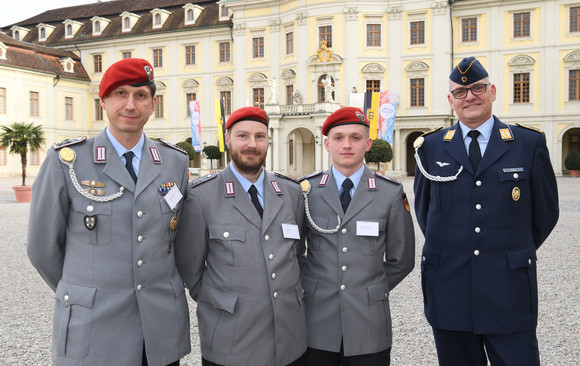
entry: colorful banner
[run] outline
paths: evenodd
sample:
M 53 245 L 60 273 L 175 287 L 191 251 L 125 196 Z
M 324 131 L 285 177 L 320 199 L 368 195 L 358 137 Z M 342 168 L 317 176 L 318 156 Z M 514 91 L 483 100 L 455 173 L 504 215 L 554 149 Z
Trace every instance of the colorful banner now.
M 200 109 L 200 105 L 199 101 L 190 101 L 189 104 L 191 119 L 192 140 L 191 142 L 196 152 L 202 152 L 202 143 L 201 126 Z
M 220 152 L 223 152 L 227 150 L 225 143 L 225 122 L 224 118 L 225 114 L 224 102 L 219 99 L 215 99 L 215 108 L 217 124 L 218 131 L 219 145 Z
M 370 130 L 369 137 L 374 140 L 377 140 L 378 116 L 379 99 L 380 93 L 378 92 L 366 92 L 364 99 L 364 111 L 370 123 Z
M 393 146 L 394 136 L 394 129 L 396 110 L 398 102 L 398 93 L 395 91 L 380 91 L 379 103 L 378 124 L 377 129 L 378 133 L 377 138 L 385 140 Z

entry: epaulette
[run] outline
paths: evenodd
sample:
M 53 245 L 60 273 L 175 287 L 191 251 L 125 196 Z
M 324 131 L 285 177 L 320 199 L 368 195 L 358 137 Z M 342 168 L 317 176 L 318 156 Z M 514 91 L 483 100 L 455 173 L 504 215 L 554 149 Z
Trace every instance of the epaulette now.
M 190 182 L 189 185 L 192 189 L 193 188 L 207 182 L 216 178 L 218 174 L 214 173 L 210 173 L 195 180 Z
M 187 155 L 187 152 L 183 149 L 178 146 L 173 144 L 169 142 L 166 139 L 162 138 L 157 139 L 163 144 L 169 147 L 182 153 Z
M 273 172 L 273 173 L 275 176 L 289 180 L 297 184 L 299 184 L 300 183 L 296 180 L 290 177 L 289 177 L 277 172 Z
M 544 132 L 543 131 L 537 128 L 530 126 L 524 125 L 520 123 L 516 122 L 516 125 L 520 127 L 524 128 L 540 133 Z
M 323 173 L 324 172 L 323 170 L 319 170 L 319 171 L 314 172 L 308 175 L 298 178 L 298 182 L 302 182 L 304 180 L 314 177 Z
M 81 136 L 79 137 L 68 139 L 66 139 L 58 143 L 53 144 L 52 147 L 54 150 L 58 150 L 64 147 L 74 145 L 85 141 L 88 138 L 85 136 Z
M 441 126 L 437 128 L 427 132 L 421 135 L 422 136 L 426 136 L 430 134 L 438 131 L 442 129 L 444 127 L 442 126 Z
M 401 185 L 401 181 L 399 181 L 384 175 L 377 171 L 376 170 L 375 175 L 378 177 L 389 182 L 397 185 Z
M 413 143 L 413 147 L 416 149 L 420 147 L 421 147 L 425 140 L 424 137 L 425 136 L 438 131 L 442 129 L 443 127 L 441 126 L 433 130 L 427 132 L 421 135 L 415 139 Z

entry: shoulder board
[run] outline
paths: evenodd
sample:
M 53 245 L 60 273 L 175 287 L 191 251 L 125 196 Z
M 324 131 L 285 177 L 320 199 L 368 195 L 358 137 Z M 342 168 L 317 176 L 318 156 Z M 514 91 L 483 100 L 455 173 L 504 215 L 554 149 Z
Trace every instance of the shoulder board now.
M 539 133 L 543 133 L 542 132 L 540 129 L 530 126 L 524 125 L 520 123 L 516 122 L 516 125 L 520 127 L 525 128 Z
M 217 176 L 217 174 L 215 173 L 211 173 L 190 182 L 189 185 L 192 189 L 193 188 L 207 182 L 216 178 Z
M 273 172 L 273 173 L 275 176 L 289 180 L 297 184 L 299 183 L 298 181 L 290 177 L 284 175 L 277 172 Z
M 442 129 L 444 127 L 442 126 L 441 126 L 437 128 L 427 132 L 421 135 L 422 136 L 426 136 L 430 134 L 438 131 Z
M 53 144 L 52 146 L 54 150 L 58 150 L 64 147 L 74 145 L 85 141 L 88 138 L 85 136 L 81 136 L 79 137 L 68 139 L 66 139 L 58 143 Z
M 173 144 L 169 142 L 165 139 L 163 138 L 159 138 L 159 141 L 163 144 L 169 147 L 182 153 L 187 155 L 187 152 L 183 149 L 178 146 Z
M 296 181 L 300 182 L 307 179 L 317 176 L 323 173 L 323 170 L 319 170 L 319 171 L 314 172 L 308 175 L 298 178 L 298 180 Z
M 384 175 L 379 172 L 375 172 L 374 174 L 378 177 L 389 182 L 394 184 L 399 185 L 401 184 L 401 181 L 396 180 L 392 178 L 388 177 Z

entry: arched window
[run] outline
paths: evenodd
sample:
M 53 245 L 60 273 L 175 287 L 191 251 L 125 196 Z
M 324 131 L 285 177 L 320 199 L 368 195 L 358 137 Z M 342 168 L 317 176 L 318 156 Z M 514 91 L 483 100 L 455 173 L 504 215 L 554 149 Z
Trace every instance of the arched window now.
M 155 14 L 155 24 L 157 25 L 161 24 L 161 15 L 159 14 Z
M 46 32 L 45 28 L 41 28 L 40 31 L 40 37 L 41 39 L 45 39 L 46 37 Z
M 14 34 L 14 39 L 18 41 L 20 40 L 20 38 L 19 31 L 15 31 Z
M 187 10 L 187 20 L 189 21 L 193 21 L 194 19 L 194 13 L 192 9 L 188 9 L 190 10 Z
M 124 28 L 127 29 L 131 27 L 129 26 L 131 26 L 129 17 L 125 17 L 124 20 Z
M 67 25 L 66 30 L 66 32 L 68 36 L 72 35 L 72 25 L 68 24 L 70 25 Z
M 95 23 L 95 32 L 101 32 L 100 27 L 100 23 L 101 22 L 97 21 Z

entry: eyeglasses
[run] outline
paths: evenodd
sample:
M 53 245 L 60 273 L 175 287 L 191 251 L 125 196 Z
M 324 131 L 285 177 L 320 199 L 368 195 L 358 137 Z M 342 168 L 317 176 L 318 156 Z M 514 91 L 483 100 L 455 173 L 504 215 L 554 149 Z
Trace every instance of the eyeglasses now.
M 476 84 L 469 88 L 458 88 L 450 92 L 457 99 L 463 99 L 467 97 L 468 93 L 468 91 L 471 91 L 474 96 L 476 95 L 480 95 L 485 93 L 488 85 L 490 85 L 490 83 L 484 83 L 486 84 L 480 83 L 482 84 Z

